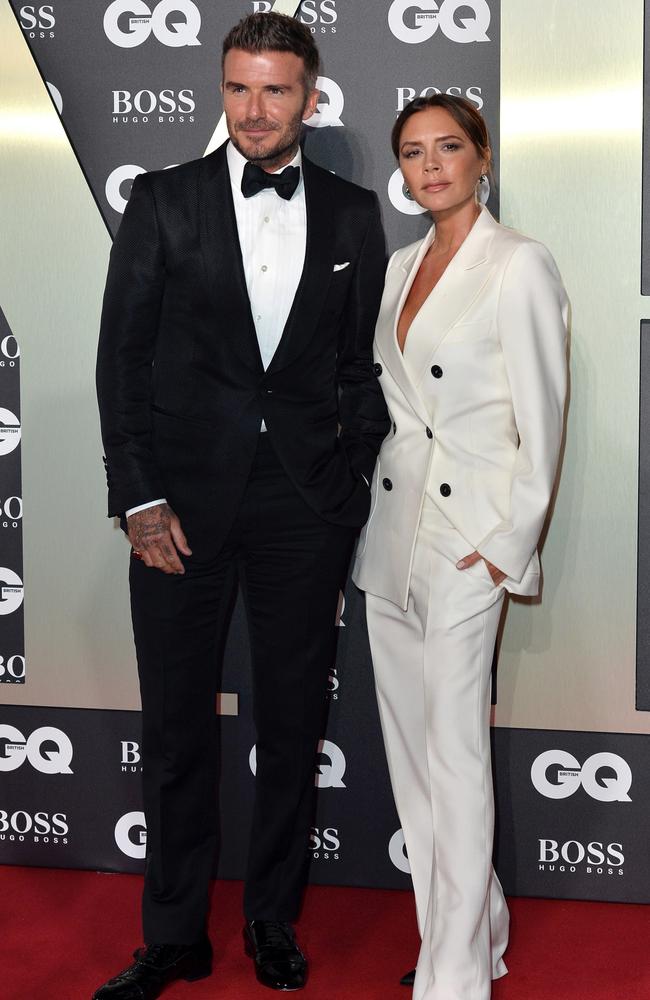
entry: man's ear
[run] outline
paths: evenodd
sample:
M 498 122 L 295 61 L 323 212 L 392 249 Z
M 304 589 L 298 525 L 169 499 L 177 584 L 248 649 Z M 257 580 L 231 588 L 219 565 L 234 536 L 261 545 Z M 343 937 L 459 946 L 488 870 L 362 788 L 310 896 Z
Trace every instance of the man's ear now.
M 320 90 L 315 89 L 310 92 L 306 104 L 302 117 L 302 121 L 307 121 L 316 112 L 319 98 L 320 96 Z

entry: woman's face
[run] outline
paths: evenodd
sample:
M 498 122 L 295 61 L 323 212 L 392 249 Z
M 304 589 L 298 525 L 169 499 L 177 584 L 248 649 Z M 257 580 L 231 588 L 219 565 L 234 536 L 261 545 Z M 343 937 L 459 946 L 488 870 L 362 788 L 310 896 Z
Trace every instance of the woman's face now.
M 475 200 L 476 187 L 480 176 L 488 169 L 488 159 L 481 155 L 469 137 L 448 111 L 442 108 L 432 107 L 413 114 L 406 122 L 401 131 L 399 149 L 399 164 L 406 183 L 414 199 L 435 216 L 460 208 Z

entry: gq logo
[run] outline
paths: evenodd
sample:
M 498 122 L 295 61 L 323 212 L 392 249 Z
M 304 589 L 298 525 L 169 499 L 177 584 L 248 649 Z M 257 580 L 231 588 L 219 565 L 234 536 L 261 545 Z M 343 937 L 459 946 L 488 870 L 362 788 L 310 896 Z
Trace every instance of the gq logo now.
M 320 128 L 330 126 L 344 126 L 341 118 L 344 108 L 345 99 L 340 86 L 332 79 L 325 77 L 317 77 L 316 87 L 320 92 L 320 97 L 327 97 L 327 102 L 319 101 L 317 108 L 313 115 L 305 121 L 306 125 L 315 128 Z
M 127 164 L 118 167 L 113 170 L 107 179 L 105 186 L 105 192 L 106 198 L 110 206 L 118 213 L 123 214 L 127 204 L 127 200 L 122 193 L 122 185 L 129 181 L 132 183 L 136 176 L 146 172 L 142 167 L 132 164 Z M 163 169 L 168 169 L 176 164 L 171 164 Z
M 590 797 L 602 802 L 631 802 L 628 794 L 632 781 L 632 772 L 626 761 L 616 754 L 605 752 L 595 754 L 588 758 L 583 765 L 570 753 L 556 749 L 544 752 L 537 757 L 531 768 L 531 780 L 538 792 L 548 798 L 561 799 L 569 797 L 575 793 L 581 785 Z M 551 767 L 558 768 L 556 783 L 549 781 L 548 772 Z M 614 777 L 599 777 L 599 772 L 602 768 L 614 771 Z
M 46 81 L 46 85 L 50 93 L 53 102 L 59 115 L 62 116 L 63 112 L 63 99 L 60 90 L 52 83 Z
M 392 837 L 390 841 L 388 850 L 390 859 L 394 866 L 400 871 L 406 874 L 411 874 L 410 866 L 406 849 L 403 831 L 400 828 Z
M 21 605 L 23 601 L 24 590 L 22 581 L 18 575 L 10 569 L 4 567 L 0 569 L 0 615 L 7 615 L 16 611 Z
M 21 428 L 20 421 L 16 415 L 11 411 L 5 408 L 0 407 L 0 456 L 8 454 L 14 450 L 20 442 L 21 434 Z
M 21 766 L 26 758 L 37 771 L 46 774 L 73 774 L 70 765 L 73 754 L 72 744 L 67 735 L 60 730 L 52 727 L 42 727 L 35 730 L 27 740 L 17 728 L 7 724 L 0 724 L 0 741 L 5 741 L 5 756 L 0 756 L 0 771 L 7 772 L 15 770 Z
M 425 213 L 427 210 L 419 205 L 414 199 L 408 197 L 406 193 L 406 186 L 401 171 L 398 167 L 390 177 L 388 185 L 388 195 L 391 202 L 394 207 L 403 214 L 408 215 L 417 215 Z
M 141 860 L 145 858 L 146 850 L 146 839 L 147 833 L 144 813 L 140 811 L 134 811 L 124 815 L 117 821 L 114 832 L 114 838 L 118 847 L 126 856 L 136 860 Z
M 393 0 L 388 15 L 388 24 L 393 35 L 401 41 L 410 44 L 426 42 L 433 37 L 439 27 L 449 40 L 459 43 L 481 42 L 490 40 L 486 32 L 491 22 L 491 13 L 487 0 L 443 0 L 439 3 L 434 0 Z M 474 17 L 470 18 L 456 15 L 459 10 L 468 8 L 473 11 Z
M 193 0 L 161 0 L 152 11 L 144 0 L 114 0 L 106 10 L 103 22 L 105 34 L 112 43 L 120 47 L 129 48 L 137 47 L 147 40 L 152 32 L 159 42 L 169 47 L 197 46 L 201 44 L 197 37 L 201 26 L 201 15 Z
M 346 768 L 346 760 L 340 748 L 335 744 L 327 740 L 321 740 L 318 746 L 318 758 L 316 770 L 315 784 L 319 788 L 346 788 L 343 779 Z M 249 756 L 249 765 L 254 776 L 257 770 L 256 747 L 254 744 Z

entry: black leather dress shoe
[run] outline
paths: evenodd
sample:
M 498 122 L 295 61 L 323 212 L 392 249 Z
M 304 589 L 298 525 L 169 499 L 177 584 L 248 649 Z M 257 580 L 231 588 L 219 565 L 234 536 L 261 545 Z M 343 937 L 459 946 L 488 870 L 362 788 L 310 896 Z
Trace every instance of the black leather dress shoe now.
M 400 985 L 412 987 L 414 985 L 416 970 L 414 969 L 404 975 L 400 980 Z
M 248 921 L 243 931 L 246 954 L 254 960 L 257 979 L 263 985 L 272 989 L 283 991 L 294 991 L 300 989 L 305 985 L 307 977 L 307 962 L 296 942 L 294 931 L 289 923 L 261 920 Z
M 178 980 L 194 981 L 210 976 L 212 969 L 212 949 L 208 938 L 194 945 L 153 945 L 140 949 L 134 953 L 135 963 L 111 979 L 94 993 L 92 1000 L 155 1000 L 169 983 Z

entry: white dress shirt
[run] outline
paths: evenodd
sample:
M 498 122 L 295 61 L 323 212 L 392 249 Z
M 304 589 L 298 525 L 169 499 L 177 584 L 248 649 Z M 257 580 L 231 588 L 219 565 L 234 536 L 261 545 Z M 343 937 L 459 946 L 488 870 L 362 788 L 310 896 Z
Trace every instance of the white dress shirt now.
M 242 195 L 241 184 L 246 158 L 229 142 L 226 154 L 246 284 L 263 366 L 267 369 L 278 346 L 296 294 L 304 266 L 307 228 L 305 191 L 302 173 L 302 155 L 299 149 L 289 165 L 301 167 L 300 181 L 291 199 L 282 199 L 273 188 L 264 189 L 248 199 Z M 163 497 L 126 510 L 126 516 L 165 502 Z M 261 431 L 267 430 L 262 421 Z

